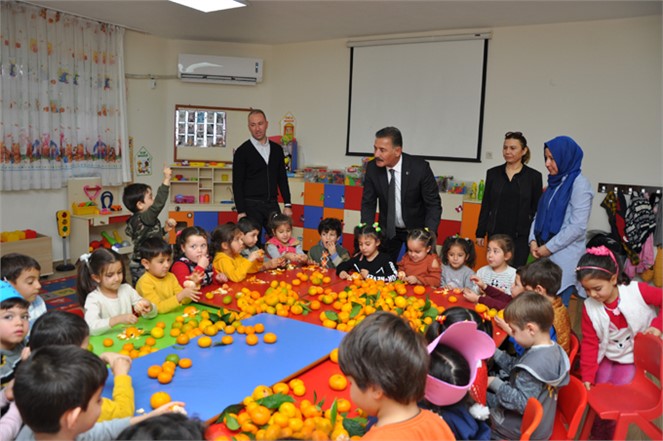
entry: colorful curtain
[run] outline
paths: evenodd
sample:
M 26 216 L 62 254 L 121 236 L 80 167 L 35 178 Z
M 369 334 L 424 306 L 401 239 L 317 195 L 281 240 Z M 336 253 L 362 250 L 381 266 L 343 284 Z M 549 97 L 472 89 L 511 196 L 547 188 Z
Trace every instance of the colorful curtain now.
M 1 1 L 0 6 L 0 171 L 0 191 L 62 188 L 70 177 L 101 177 L 103 185 L 119 185 L 130 180 L 123 50 L 124 28 L 118 27 L 12 1 Z

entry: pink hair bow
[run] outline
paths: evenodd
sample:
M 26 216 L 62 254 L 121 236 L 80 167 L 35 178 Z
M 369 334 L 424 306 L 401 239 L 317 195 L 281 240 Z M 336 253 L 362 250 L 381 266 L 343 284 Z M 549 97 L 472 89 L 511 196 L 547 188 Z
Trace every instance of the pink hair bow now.
M 600 246 L 588 248 L 586 253 L 598 256 L 609 256 L 615 264 L 616 272 L 619 272 L 619 266 L 614 255 L 610 249 L 603 245 Z

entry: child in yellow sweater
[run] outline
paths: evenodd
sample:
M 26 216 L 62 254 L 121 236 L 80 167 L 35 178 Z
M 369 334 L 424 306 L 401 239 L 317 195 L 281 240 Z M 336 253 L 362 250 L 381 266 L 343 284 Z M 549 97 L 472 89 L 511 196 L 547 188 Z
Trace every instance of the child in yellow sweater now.
M 213 232 L 211 238 L 214 255 L 213 266 L 215 271 L 224 273 L 232 282 L 240 282 L 244 280 L 248 274 L 258 272 L 261 267 L 264 254 L 264 250 L 258 250 L 251 252 L 247 259 L 240 254 L 244 247 L 242 239 L 243 233 L 234 223 L 227 223 L 216 228 Z
M 183 289 L 176 276 L 169 271 L 172 263 L 172 248 L 166 241 L 159 237 L 154 237 L 145 240 L 141 247 L 141 263 L 146 270 L 136 284 L 136 291 L 145 299 L 156 305 L 159 314 L 167 313 L 174 310 L 183 304 L 198 300 L 201 294 L 194 281 L 186 281 Z
M 35 321 L 31 334 L 28 348 L 24 349 L 24 358 L 37 349 L 48 346 L 55 346 L 72 345 L 87 349 L 89 342 L 89 328 L 85 320 L 78 315 L 63 311 L 53 310 L 41 316 Z M 132 360 L 127 356 L 115 353 L 107 352 L 101 354 L 100 358 L 109 365 L 114 376 L 113 399 L 102 397 L 101 413 L 97 421 L 101 422 L 119 418 L 133 417 L 135 411 L 134 394 L 132 378 L 128 375 Z

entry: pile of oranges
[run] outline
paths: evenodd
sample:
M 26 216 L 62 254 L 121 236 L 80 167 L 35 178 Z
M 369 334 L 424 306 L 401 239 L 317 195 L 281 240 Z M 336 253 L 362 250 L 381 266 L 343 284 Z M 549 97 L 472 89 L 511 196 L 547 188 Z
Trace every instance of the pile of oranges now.
M 147 337 L 143 346 L 136 346 L 135 344 L 130 342 L 124 344 L 119 352 L 121 354 L 126 355 L 134 359 L 148 354 L 159 350 L 155 347 L 156 343 L 156 339 L 152 337 Z M 109 338 L 104 339 L 103 343 L 105 347 L 109 347 L 113 345 L 113 340 Z
M 273 280 L 263 295 L 256 291 L 253 291 L 245 287 L 240 291 L 241 295 L 237 299 L 237 305 L 240 310 L 240 318 L 250 317 L 261 312 L 286 317 L 292 312 L 294 315 L 302 314 L 307 306 L 305 302 L 300 301 L 300 295 L 293 289 L 293 285 L 284 281 L 280 281 Z
M 188 358 L 181 358 L 176 354 L 168 354 L 166 357 L 164 362 L 160 365 L 153 365 L 148 368 L 147 373 L 148 377 L 154 379 L 158 380 L 159 383 L 164 384 L 170 383 L 173 379 L 177 368 L 187 369 L 192 367 L 192 361 Z
M 352 439 L 359 439 L 364 432 L 365 420 L 358 418 L 349 418 L 348 414 L 352 409 L 352 404 L 347 399 L 339 398 L 328 404 L 325 410 L 323 403 L 315 403 L 303 398 L 298 404 L 289 393 L 295 396 L 304 396 L 305 387 L 302 379 L 294 379 L 287 383 L 278 383 L 272 388 L 262 385 L 256 387 L 251 395 L 246 397 L 240 406 L 231 406 L 222 413 L 220 419 L 230 432 L 217 436 L 211 433 L 214 428 L 208 429 L 207 439 L 221 440 L 226 439 L 245 440 L 254 439 L 258 441 L 282 439 L 329 440 Z
M 378 310 L 390 311 L 405 318 L 416 331 L 421 332 L 445 309 L 431 301 L 419 296 L 406 296 L 407 289 L 402 282 L 387 283 L 383 281 L 355 279 L 346 289 L 338 293 L 330 291 L 319 297 L 321 302 L 332 306 L 333 310 L 320 312 L 319 319 L 324 327 L 345 331 L 349 331 L 368 315 Z

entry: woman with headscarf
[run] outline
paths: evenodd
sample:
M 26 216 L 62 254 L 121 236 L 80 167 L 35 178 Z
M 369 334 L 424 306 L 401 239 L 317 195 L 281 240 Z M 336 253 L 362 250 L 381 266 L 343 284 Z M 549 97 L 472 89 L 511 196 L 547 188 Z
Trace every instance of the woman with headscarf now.
M 592 204 L 593 194 L 590 182 L 581 174 L 583 151 L 573 139 L 567 136 L 558 136 L 544 144 L 545 165 L 548 171 L 548 186 L 540 198 L 537 211 L 529 234 L 530 252 L 534 258 L 548 257 L 563 269 L 560 295 L 567 306 L 571 295 L 575 290 L 581 297 L 586 297 L 584 290 L 576 281 L 575 268 L 580 257 L 584 254 L 586 247 L 586 232 Z

